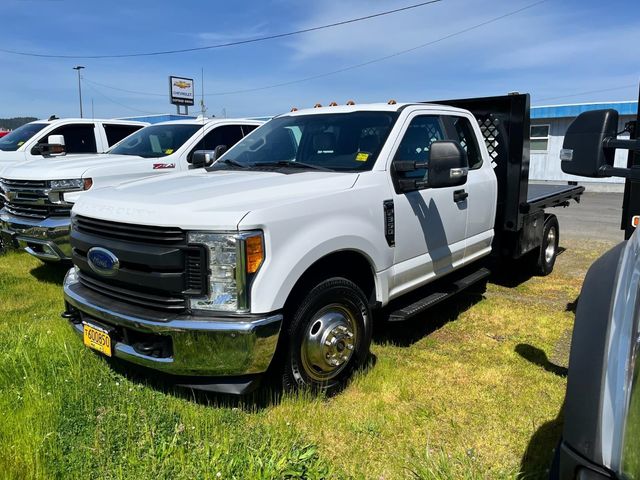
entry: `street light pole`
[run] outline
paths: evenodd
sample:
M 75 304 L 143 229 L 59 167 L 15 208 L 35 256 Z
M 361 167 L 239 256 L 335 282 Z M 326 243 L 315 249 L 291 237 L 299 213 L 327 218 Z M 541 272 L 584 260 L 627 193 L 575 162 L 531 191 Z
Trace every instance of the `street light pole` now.
M 82 96 L 81 83 L 81 79 L 80 70 L 84 69 L 86 67 L 82 66 L 79 65 L 72 68 L 78 72 L 78 84 L 79 94 L 80 114 L 80 118 L 83 118 L 83 113 Z

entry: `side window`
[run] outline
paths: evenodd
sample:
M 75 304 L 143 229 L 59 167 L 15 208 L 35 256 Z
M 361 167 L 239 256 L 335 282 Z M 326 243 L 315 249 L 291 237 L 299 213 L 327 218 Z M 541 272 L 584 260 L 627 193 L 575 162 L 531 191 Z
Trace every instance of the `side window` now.
M 545 152 L 548 150 L 549 134 L 550 125 L 530 125 L 530 150 L 538 152 Z
M 103 125 L 106 135 L 109 148 L 114 145 L 123 139 L 142 128 L 142 126 L 128 125 L 111 125 L 105 124 Z
M 242 125 L 241 127 L 243 135 L 244 136 L 246 136 L 247 135 L 258 127 L 258 125 Z
M 428 163 L 431 144 L 435 141 L 445 139 L 445 129 L 441 117 L 437 116 L 416 116 L 411 122 L 405 133 L 393 160 L 402 161 L 411 161 Z M 427 174 L 427 169 L 421 169 L 410 172 L 399 172 L 396 174 L 402 178 L 426 178 Z
M 189 159 L 193 153 L 198 150 L 213 150 L 220 145 L 225 145 L 230 148 L 243 138 L 243 134 L 242 127 L 239 125 L 228 125 L 215 128 L 204 136 L 191 151 L 189 154 Z
M 453 117 L 448 117 L 452 127 L 451 139 L 459 142 L 462 147 L 466 152 L 468 157 L 469 169 L 479 169 L 482 165 L 483 161 L 474 131 L 468 119 L 463 117 Z
M 63 135 L 65 140 L 66 152 L 71 154 L 82 153 L 97 153 L 96 141 L 94 132 L 95 128 L 94 124 L 72 124 L 59 127 L 50 132 L 47 136 L 39 139 L 39 143 L 46 143 L 49 135 Z

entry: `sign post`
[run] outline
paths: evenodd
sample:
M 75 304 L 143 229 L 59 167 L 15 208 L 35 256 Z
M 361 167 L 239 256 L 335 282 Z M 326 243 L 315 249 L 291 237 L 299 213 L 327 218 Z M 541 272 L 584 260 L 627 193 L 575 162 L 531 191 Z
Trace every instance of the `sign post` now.
M 193 79 L 189 78 L 170 76 L 169 78 L 170 94 L 170 103 L 176 105 L 178 114 L 181 115 L 181 106 L 185 107 L 184 115 L 188 115 L 188 107 L 194 105 L 195 96 Z

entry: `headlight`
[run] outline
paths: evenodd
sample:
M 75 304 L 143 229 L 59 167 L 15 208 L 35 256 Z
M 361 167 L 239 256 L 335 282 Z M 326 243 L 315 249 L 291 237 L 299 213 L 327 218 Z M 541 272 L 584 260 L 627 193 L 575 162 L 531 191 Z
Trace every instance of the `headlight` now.
M 190 308 L 194 310 L 243 312 L 249 311 L 249 292 L 252 279 L 258 271 L 264 260 L 264 244 L 262 232 L 247 232 L 230 234 L 205 232 L 190 232 L 188 236 L 189 243 L 203 245 L 207 248 L 209 273 L 208 280 L 208 296 L 190 299 Z
M 75 179 L 53 180 L 49 181 L 49 187 L 54 191 L 61 192 L 65 192 L 87 190 L 92 187 L 92 181 L 91 177 L 86 179 Z
M 55 204 L 70 204 L 74 203 L 78 194 L 73 192 L 81 192 L 90 189 L 93 183 L 91 178 L 87 178 L 85 179 L 76 179 L 54 180 L 49 181 L 49 186 L 50 190 L 48 196 L 50 201 Z

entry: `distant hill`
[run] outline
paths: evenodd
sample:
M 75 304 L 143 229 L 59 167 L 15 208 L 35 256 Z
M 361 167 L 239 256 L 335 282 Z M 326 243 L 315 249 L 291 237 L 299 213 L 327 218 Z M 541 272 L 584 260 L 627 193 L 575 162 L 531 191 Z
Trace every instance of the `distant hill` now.
M 5 129 L 12 130 L 27 123 L 37 120 L 37 118 L 33 117 L 16 117 L 14 118 L 10 118 L 6 119 L 0 118 L 0 129 Z

